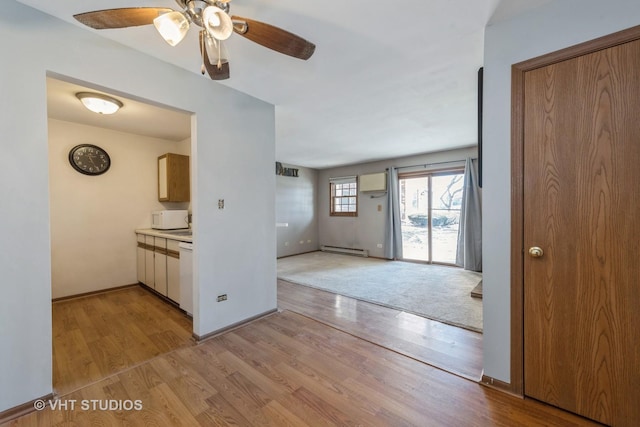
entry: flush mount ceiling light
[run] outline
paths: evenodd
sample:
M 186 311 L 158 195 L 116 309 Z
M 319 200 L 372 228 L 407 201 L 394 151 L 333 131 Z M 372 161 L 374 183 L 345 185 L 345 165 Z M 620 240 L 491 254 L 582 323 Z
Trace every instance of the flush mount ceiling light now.
M 86 108 L 93 112 L 100 114 L 112 114 L 118 111 L 123 105 L 121 101 L 103 94 L 87 92 L 80 92 L 76 94 L 76 96 Z

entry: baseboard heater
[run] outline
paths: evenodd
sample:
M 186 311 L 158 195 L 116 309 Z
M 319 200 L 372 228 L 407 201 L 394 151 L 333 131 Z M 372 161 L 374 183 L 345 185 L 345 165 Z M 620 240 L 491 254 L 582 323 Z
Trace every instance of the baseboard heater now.
M 357 256 L 368 257 L 368 251 L 363 249 L 356 249 L 331 246 L 321 245 L 321 251 L 334 253 L 347 254 Z

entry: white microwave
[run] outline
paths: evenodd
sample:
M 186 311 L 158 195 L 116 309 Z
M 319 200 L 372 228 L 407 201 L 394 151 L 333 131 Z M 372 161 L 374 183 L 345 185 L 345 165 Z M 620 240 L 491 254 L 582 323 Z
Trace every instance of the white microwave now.
M 154 229 L 160 229 L 164 230 L 171 229 L 177 229 L 188 228 L 188 210 L 160 210 L 158 211 L 153 211 L 152 216 L 151 227 Z

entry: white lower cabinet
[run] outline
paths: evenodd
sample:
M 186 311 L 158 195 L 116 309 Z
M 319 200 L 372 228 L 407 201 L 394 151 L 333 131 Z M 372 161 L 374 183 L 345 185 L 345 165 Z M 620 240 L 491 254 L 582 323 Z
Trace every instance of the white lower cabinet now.
M 145 236 L 141 234 L 137 234 L 137 280 L 141 283 L 146 283 L 145 259 L 146 253 Z
M 162 295 L 166 296 L 178 304 L 180 303 L 180 280 L 179 257 L 179 241 L 170 239 L 141 234 L 137 234 L 137 275 L 138 281 L 153 289 Z
M 146 249 L 145 252 L 145 280 L 143 283 L 148 286 L 155 289 L 155 275 L 154 262 L 155 254 L 154 250 L 155 244 L 154 237 L 146 235 L 145 238 Z
M 180 262 L 179 241 L 167 239 L 167 296 L 176 303 L 180 304 Z
M 154 268 L 155 282 L 154 289 L 162 295 L 167 296 L 167 239 L 163 238 L 155 237 L 155 251 Z

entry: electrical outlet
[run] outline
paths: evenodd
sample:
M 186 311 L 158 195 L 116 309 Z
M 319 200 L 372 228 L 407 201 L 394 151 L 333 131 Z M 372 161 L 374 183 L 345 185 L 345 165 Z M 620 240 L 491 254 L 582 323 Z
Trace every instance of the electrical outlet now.
M 313 241 L 310 239 L 308 239 L 307 242 L 309 244 Z
M 227 300 L 227 294 L 222 294 L 217 297 L 217 302 L 227 301 L 225 300 Z
M 299 242 L 300 244 L 304 244 L 304 240 L 300 240 Z
M 289 246 L 289 242 L 288 241 L 284 243 L 284 246 Z
M 224 209 L 224 199 L 218 199 L 218 209 Z
M 383 246 L 383 244 L 379 243 L 377 244 L 377 248 L 382 248 Z

